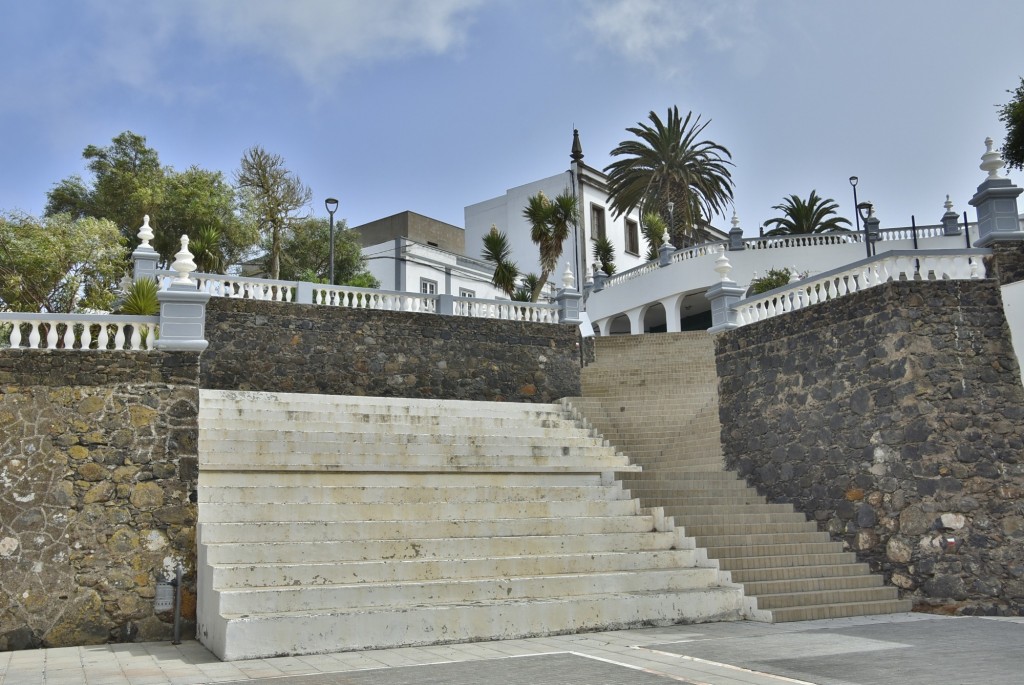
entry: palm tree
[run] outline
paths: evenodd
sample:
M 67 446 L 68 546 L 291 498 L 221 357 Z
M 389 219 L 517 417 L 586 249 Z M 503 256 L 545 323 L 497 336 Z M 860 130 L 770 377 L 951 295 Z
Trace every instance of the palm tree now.
M 812 190 L 806 202 L 795 194 L 786 197 L 782 204 L 774 206 L 773 209 L 781 211 L 784 216 L 768 220 L 765 225 L 774 224 L 775 228 L 765 234 L 770 236 L 804 234 L 813 234 L 848 230 L 850 223 L 847 219 L 836 215 L 837 204 L 832 198 L 824 199 L 816 194 L 816 190 Z
M 660 215 L 653 212 L 644 213 L 641 229 L 643 235 L 648 244 L 648 250 L 645 257 L 647 261 L 651 261 L 659 259 L 659 250 L 664 241 L 667 230 L 667 225 Z
M 563 250 L 563 244 L 569 236 L 571 228 L 578 221 L 578 206 L 576 196 L 568 192 L 561 193 L 552 202 L 542 191 L 528 199 L 528 204 L 522 215 L 531 223 L 531 240 L 538 245 L 541 271 L 537 286 L 532 293 L 531 301 L 537 301 L 549 277 L 556 269 Z
M 733 183 L 729 167 L 733 166 L 729 149 L 709 140 L 697 140 L 711 120 L 703 123 L 690 112 L 682 119 L 677 106 L 669 109 L 664 123 L 654 111 L 649 112 L 650 125 L 643 123 L 628 129 L 637 139 L 623 141 L 611 152 L 612 156 L 623 157 L 603 169 L 608 176 L 610 203 L 616 217 L 638 207 L 645 212 L 657 212 L 665 221 L 669 221 L 668 202 L 674 203 L 674 226 L 672 240 L 678 247 L 693 239 L 700 228 L 712 215 L 723 212 L 733 198 Z
M 592 237 L 593 251 L 602 271 L 609 276 L 613 275 L 616 271 L 616 266 L 614 262 L 615 254 L 615 247 L 611 240 L 606 237 Z
M 481 257 L 486 261 L 495 264 L 495 271 L 492 277 L 492 283 L 509 297 L 513 298 L 516 292 L 516 284 L 519 274 L 518 265 L 510 259 L 511 251 L 506 234 L 498 230 L 496 226 L 492 225 L 491 229 L 483 238 L 484 249 Z

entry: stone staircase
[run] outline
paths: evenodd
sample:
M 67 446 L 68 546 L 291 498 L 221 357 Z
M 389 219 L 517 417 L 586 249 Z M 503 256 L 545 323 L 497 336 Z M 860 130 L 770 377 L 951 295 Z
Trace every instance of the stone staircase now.
M 561 406 L 279 394 L 202 390 L 200 397 L 198 540 L 199 638 L 223 660 L 490 639 L 740 618 L 741 588 L 729 582 L 657 507 L 643 508 L 614 480 L 613 473 L 636 475 L 639 469 L 590 430 L 582 428 Z
M 851 553 L 788 504 L 771 504 L 725 467 L 721 450 L 716 371 L 713 338 L 705 332 L 596 338 L 596 361 L 583 370 L 582 387 L 584 397 L 564 400 L 575 416 L 596 429 L 644 471 L 621 474 L 624 486 L 647 507 L 660 507 L 736 582 L 743 584 L 748 604 L 743 613 L 753 619 L 778 622 L 910 611 L 913 602 L 898 599 L 898 593 Z

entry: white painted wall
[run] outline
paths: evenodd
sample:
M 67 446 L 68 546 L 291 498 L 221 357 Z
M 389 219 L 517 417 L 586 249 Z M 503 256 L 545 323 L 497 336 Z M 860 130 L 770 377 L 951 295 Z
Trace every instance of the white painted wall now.
M 537 247 L 530 239 L 530 225 L 522 215 L 529 198 L 542 190 L 550 199 L 573 188 L 570 172 L 560 174 L 509 189 L 503 195 L 467 206 L 464 211 L 467 253 L 476 256 L 482 251 L 482 239 L 494 225 L 508 236 L 513 258 L 522 273 L 540 271 Z M 625 216 L 613 219 L 606 192 L 588 183 L 583 189 L 583 204 L 580 209 L 582 229 L 579 239 L 587 242 L 586 263 L 577 268 L 574 258 L 576 247 L 575 237 L 571 235 L 563 246 L 563 255 L 557 272 L 550 278 L 559 285 L 566 262 L 570 262 L 578 283 L 586 272 L 586 266 L 595 262 L 590 243 L 591 232 L 591 202 L 605 208 L 606 234 L 615 246 L 615 263 L 618 271 L 624 271 L 644 263 L 648 244 L 639 236 L 640 254 L 636 256 L 626 253 Z M 639 221 L 634 211 L 629 218 Z
M 507 299 L 504 294 L 490 282 L 493 271 L 488 264 L 431 246 L 402 239 L 397 262 L 405 287 L 400 289 L 396 277 L 395 240 L 363 248 L 363 254 L 367 259 L 367 268 L 381 283 L 381 290 L 420 292 L 421 278 L 437 282 L 437 294 L 450 294 L 458 296 L 461 289 L 472 290 L 476 298 L 491 299 Z

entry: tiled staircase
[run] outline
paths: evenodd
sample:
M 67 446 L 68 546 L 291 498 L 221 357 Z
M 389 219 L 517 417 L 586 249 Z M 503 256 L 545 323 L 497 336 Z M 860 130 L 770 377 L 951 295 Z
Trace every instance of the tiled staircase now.
M 636 626 L 739 618 L 743 600 L 738 586 L 730 584 L 658 508 L 643 508 L 613 479 L 613 471 L 636 476 L 637 467 L 557 406 L 298 395 L 203 390 L 200 397 L 199 552 L 199 635 L 202 642 L 224 660 L 549 634 Z
M 749 603 L 745 613 L 751 618 L 776 622 L 910 611 L 911 601 L 898 599 L 898 592 L 847 551 L 788 504 L 771 504 L 725 467 L 721 450 L 716 371 L 712 336 L 702 332 L 597 338 L 596 361 L 583 370 L 583 397 L 563 401 L 636 464 L 643 466 L 643 472 L 622 474 L 623 484 L 646 507 L 660 507 L 737 582 L 743 584 Z

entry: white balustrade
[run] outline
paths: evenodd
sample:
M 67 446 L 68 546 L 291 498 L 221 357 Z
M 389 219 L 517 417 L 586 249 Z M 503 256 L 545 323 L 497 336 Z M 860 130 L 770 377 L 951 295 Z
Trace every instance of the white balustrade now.
M 199 291 L 206 292 L 215 297 L 220 297 L 287 302 L 294 302 L 298 282 L 241 277 L 226 275 L 195 272 L 189 275 L 198 283 L 197 287 Z M 173 272 L 161 269 L 157 274 L 160 290 L 167 290 L 177 275 Z
M 454 305 L 454 315 L 472 318 L 478 318 L 545 323 L 558 323 L 558 306 L 554 305 L 519 301 L 485 300 L 474 298 L 453 297 Z
M 740 325 L 761 321 L 791 311 L 873 287 L 891 280 L 964 280 L 985 278 L 986 273 L 981 250 L 961 253 L 908 251 L 890 252 L 844 269 L 840 269 L 742 300 L 735 305 Z
M 159 327 L 159 317 L 103 315 L 73 315 L 0 312 L 0 346 L 27 349 L 102 350 L 126 350 L 137 351 L 154 349 Z

